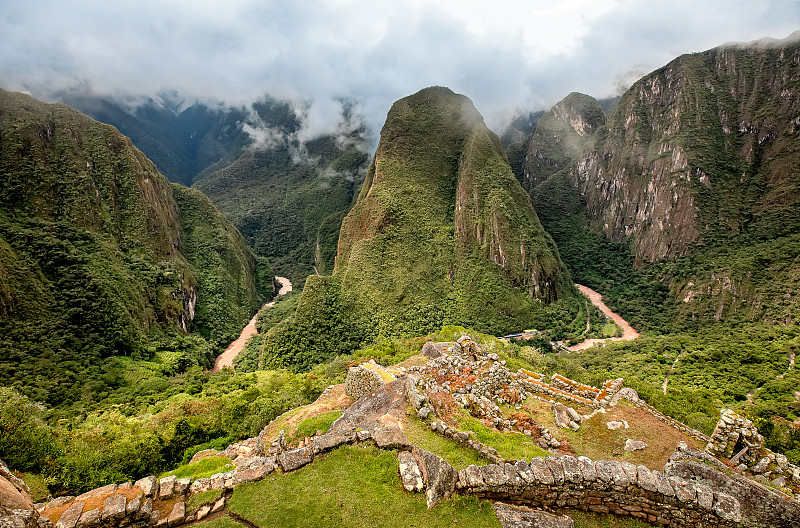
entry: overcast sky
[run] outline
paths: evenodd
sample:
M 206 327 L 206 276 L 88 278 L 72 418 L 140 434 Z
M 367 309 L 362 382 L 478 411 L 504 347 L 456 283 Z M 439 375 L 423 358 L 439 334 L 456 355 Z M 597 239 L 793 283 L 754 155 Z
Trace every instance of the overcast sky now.
M 800 0 L 480 0 L 278 0 L 138 0 L 134 1 L 0 0 L 0 86 L 47 99 L 58 89 L 78 89 L 118 96 L 154 95 L 165 90 L 237 104 L 250 101 L 268 92 L 276 97 L 313 99 L 308 132 L 313 134 L 331 127 L 339 110 L 337 98 L 353 98 L 373 129 L 379 129 L 392 101 L 430 85 L 444 85 L 470 97 L 496 131 L 514 111 L 547 108 L 573 90 L 599 97 L 611 96 L 643 74 L 661 66 L 683 53 L 700 51 L 731 41 L 748 41 L 764 37 L 783 38 L 800 28 Z

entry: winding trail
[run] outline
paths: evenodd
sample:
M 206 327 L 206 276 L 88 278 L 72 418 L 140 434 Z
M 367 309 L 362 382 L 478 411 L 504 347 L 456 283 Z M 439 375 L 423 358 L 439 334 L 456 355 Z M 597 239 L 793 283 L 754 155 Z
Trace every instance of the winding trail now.
M 274 300 L 265 304 L 253 317 L 236 340 L 231 343 L 221 355 L 217 357 L 214 368 L 210 372 L 215 373 L 224 367 L 233 368 L 232 363 L 233 359 L 243 350 L 249 338 L 258 333 L 255 326 L 256 320 L 258 315 L 263 309 L 276 305 Z M 292 283 L 286 277 L 274 277 L 281 285 L 276 297 L 284 295 L 292 290 Z
M 579 291 L 585 296 L 618 326 L 624 331 L 622 337 L 614 337 L 602 339 L 599 338 L 589 339 L 568 348 L 571 351 L 582 351 L 598 344 L 604 343 L 608 341 L 615 341 L 632 340 L 639 337 L 639 333 L 626 321 L 620 316 L 612 311 L 602 300 L 602 295 L 595 291 L 583 285 L 575 284 Z

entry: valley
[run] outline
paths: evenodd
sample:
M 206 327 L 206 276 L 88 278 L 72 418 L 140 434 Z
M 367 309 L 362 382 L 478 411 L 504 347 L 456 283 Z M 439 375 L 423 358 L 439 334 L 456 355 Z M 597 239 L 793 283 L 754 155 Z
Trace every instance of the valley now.
M 264 95 L 237 106 L 159 98 L 136 104 L 73 93 L 63 97 L 98 120 L 67 106 L 0 89 L 0 516 L 26 528 L 130 528 L 413 525 L 606 527 L 793 527 L 800 518 L 800 371 L 795 367 L 800 341 L 800 38 L 725 45 L 675 58 L 607 100 L 573 92 L 546 110 L 521 113 L 499 137 L 470 98 L 443 86 L 429 86 L 393 101 L 375 138 L 356 100 L 340 99 L 335 106 L 336 126 L 309 132 L 311 103 Z M 24 519 L 8 512 L 7 496 L 24 505 Z
M 250 321 L 243 329 L 239 337 L 228 346 L 223 353 L 218 356 L 211 372 L 213 374 L 226 367 L 231 368 L 233 364 L 233 361 L 244 348 L 247 342 L 253 335 L 257 335 L 256 323 L 259 313 L 257 312 Z M 275 281 L 281 285 L 275 297 L 283 296 L 292 291 L 292 284 L 287 278 L 275 276 Z M 272 307 L 276 301 L 270 301 L 265 303 L 259 311 Z

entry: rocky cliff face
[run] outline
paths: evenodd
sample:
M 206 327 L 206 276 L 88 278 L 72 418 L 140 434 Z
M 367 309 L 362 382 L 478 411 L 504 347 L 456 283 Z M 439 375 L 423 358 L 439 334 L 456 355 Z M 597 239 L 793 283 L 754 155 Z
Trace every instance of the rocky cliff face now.
M 701 53 L 682 56 L 634 84 L 619 101 L 606 126 L 596 133 L 593 147 L 582 153 L 569 169 L 569 178 L 585 199 L 590 222 L 614 241 L 631 241 L 638 263 L 683 255 L 699 240 L 740 233 L 762 212 L 797 203 L 799 197 L 797 168 L 800 158 L 797 145 L 800 128 L 800 47 L 796 39 L 724 46 Z
M 573 159 L 584 151 L 592 134 L 606 122 L 606 115 L 599 103 L 592 97 L 578 93 L 572 93 L 555 105 L 540 118 L 529 140 L 524 165 L 524 178 L 523 183 L 527 190 L 531 190 L 557 172 L 565 168 Z
M 569 280 L 551 238 L 543 230 L 527 196 L 514 177 L 495 135 L 490 132 L 469 99 L 444 88 L 429 88 L 395 102 L 388 114 L 379 145 L 357 202 L 342 224 L 334 276 L 342 278 L 344 289 L 362 291 L 363 301 L 381 312 L 420 304 L 432 307 L 452 301 L 456 312 L 468 319 L 480 320 L 477 307 L 467 306 L 474 294 L 490 303 L 482 309 L 492 311 L 507 325 L 522 315 L 510 299 L 521 300 L 524 306 L 557 300 L 570 292 Z

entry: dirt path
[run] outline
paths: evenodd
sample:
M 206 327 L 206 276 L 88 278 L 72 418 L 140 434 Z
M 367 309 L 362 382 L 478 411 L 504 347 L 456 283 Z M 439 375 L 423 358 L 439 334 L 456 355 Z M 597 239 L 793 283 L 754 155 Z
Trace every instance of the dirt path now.
M 604 339 L 589 339 L 568 348 L 571 351 L 581 351 L 589 348 L 595 345 L 609 341 L 632 340 L 639 337 L 639 333 L 628 324 L 622 317 L 615 313 L 603 303 L 602 296 L 597 292 L 583 285 L 575 284 L 579 291 L 586 297 L 618 326 L 624 331 L 622 337 L 615 337 Z
M 255 325 L 258 313 L 250 320 L 247 326 L 243 329 L 239 338 L 232 342 L 221 355 L 217 357 L 214 368 L 210 372 L 215 373 L 224 367 L 228 367 L 232 368 L 232 361 L 244 348 L 248 339 L 257 333 Z M 276 297 L 284 295 L 292 290 L 292 284 L 287 278 L 281 277 L 274 277 L 281 285 Z M 265 304 L 262 309 L 273 306 L 277 302 L 273 300 Z

